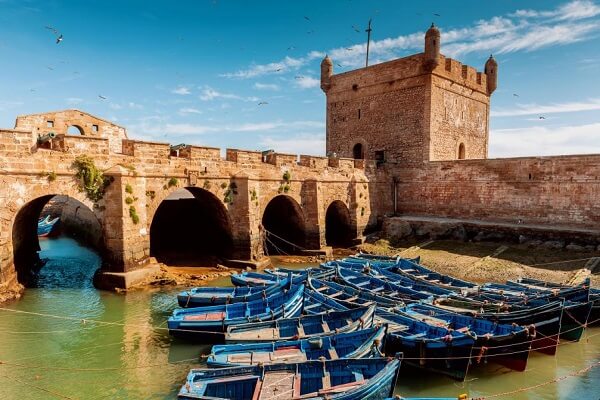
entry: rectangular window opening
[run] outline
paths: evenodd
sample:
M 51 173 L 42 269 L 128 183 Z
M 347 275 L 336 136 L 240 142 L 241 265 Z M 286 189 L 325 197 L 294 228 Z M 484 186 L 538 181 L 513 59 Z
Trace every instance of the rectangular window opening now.
M 92 125 L 92 132 L 98 132 L 98 125 Z
M 47 121 L 47 127 L 49 128 L 53 128 L 54 126 L 54 121 Z

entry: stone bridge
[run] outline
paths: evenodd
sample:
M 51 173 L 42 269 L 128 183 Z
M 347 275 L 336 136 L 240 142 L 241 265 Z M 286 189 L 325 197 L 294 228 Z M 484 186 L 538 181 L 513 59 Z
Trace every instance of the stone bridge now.
M 388 181 L 372 161 L 306 156 L 227 149 L 223 158 L 220 149 L 185 145 L 173 147 L 166 143 L 129 140 L 124 128 L 76 109 L 18 117 L 15 129 L 0 129 L 0 289 L 8 290 L 25 282 L 38 251 L 37 221 L 44 206 L 56 195 L 66 196 L 91 211 L 101 228 L 100 252 L 104 260 L 103 271 L 128 272 L 142 268 L 150 256 L 163 257 L 194 255 L 214 256 L 221 260 L 261 261 L 268 251 L 295 253 L 306 250 L 322 251 L 330 244 L 346 245 L 360 240 L 366 227 L 375 223 L 381 210 L 388 206 L 373 192 L 390 191 Z M 96 169 L 103 174 L 107 185 L 84 188 L 78 173 L 93 173 Z M 77 168 L 76 163 L 86 161 L 93 167 L 90 171 Z

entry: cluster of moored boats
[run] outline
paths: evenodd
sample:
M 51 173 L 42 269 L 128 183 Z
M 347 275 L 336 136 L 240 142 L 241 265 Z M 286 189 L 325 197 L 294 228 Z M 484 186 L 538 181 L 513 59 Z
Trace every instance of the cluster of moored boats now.
M 361 254 L 300 270 L 278 268 L 257 272 L 244 272 L 230 276 L 235 287 L 204 287 L 187 290 L 178 295 L 179 306 L 168 320 L 170 334 L 203 343 L 216 343 L 206 361 L 208 368 L 191 370 L 178 396 L 184 399 L 384 399 L 392 396 L 401 364 L 447 375 L 458 380 L 464 380 L 468 370 L 486 362 L 493 362 L 517 371 L 525 371 L 530 350 L 554 355 L 560 339 L 578 341 L 587 325 L 598 324 L 600 317 L 600 289 L 590 289 L 589 280 L 578 286 L 567 286 L 526 278 L 504 284 L 488 283 L 481 285 L 437 273 L 420 264 L 420 260 Z

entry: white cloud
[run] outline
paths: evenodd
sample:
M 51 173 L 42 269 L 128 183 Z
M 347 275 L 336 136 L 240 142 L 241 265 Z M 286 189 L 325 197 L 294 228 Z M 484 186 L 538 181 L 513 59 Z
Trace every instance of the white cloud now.
M 489 19 L 476 21 L 472 26 L 446 31 L 442 30 L 442 53 L 454 57 L 474 52 L 489 53 L 509 53 L 521 51 L 531 51 L 552 46 L 569 44 L 588 39 L 600 30 L 600 22 L 591 18 L 600 15 L 600 7 L 590 1 L 575 0 L 549 11 L 520 10 L 506 16 L 496 16 Z M 318 50 L 308 51 L 305 56 L 297 58 L 287 57 L 277 62 L 255 65 L 230 73 L 220 75 L 231 78 L 252 78 L 269 74 L 279 74 L 297 70 L 323 58 L 326 53 L 333 59 L 335 68 L 339 63 L 345 67 L 363 67 L 366 51 L 366 44 L 359 43 L 349 46 L 330 49 L 326 52 Z M 407 51 L 414 52 L 422 51 L 424 31 L 370 42 L 370 58 L 374 64 L 407 55 Z
M 320 83 L 320 80 L 309 76 L 302 76 L 295 80 L 295 84 L 299 87 L 305 89 L 310 88 L 314 88 L 319 87 Z
M 143 109 L 143 105 L 137 103 L 131 102 L 129 102 L 128 105 L 129 108 L 134 109 Z
M 585 125 L 552 127 L 538 126 L 508 129 L 493 130 L 490 135 L 490 157 L 540 156 L 572 154 L 583 154 L 600 153 L 600 143 L 598 139 L 600 132 L 600 123 L 594 123 Z
M 202 90 L 202 94 L 200 95 L 200 99 L 204 101 L 211 101 L 217 99 L 225 99 L 247 101 L 258 101 L 259 99 L 253 96 L 249 97 L 243 97 L 235 94 L 227 93 L 220 92 L 207 86 Z
M 582 102 L 555 103 L 546 105 L 530 104 L 519 104 L 515 109 L 495 110 L 491 112 L 491 117 L 507 117 L 531 115 L 539 114 L 538 115 L 558 113 L 576 112 L 587 111 L 600 110 L 600 98 L 596 99 L 589 99 L 588 101 Z
M 291 137 L 287 136 L 283 138 L 275 136 L 262 136 L 259 143 L 263 148 L 273 149 L 278 152 L 285 153 L 323 156 L 325 149 L 325 134 L 305 134 L 299 134 Z
M 276 91 L 280 89 L 280 87 L 276 84 L 267 84 L 256 82 L 253 87 L 259 90 L 271 90 Z
M 200 114 L 204 113 L 202 111 L 195 108 L 182 108 L 180 109 L 179 109 L 178 113 L 183 115 L 184 114 Z
M 546 11 L 530 10 L 518 10 L 510 16 L 525 18 L 553 18 L 559 20 L 579 20 L 593 17 L 600 14 L 600 7 L 599 7 L 591 1 L 583 0 L 576 0 L 565 4 L 554 10 Z
M 172 93 L 180 95 L 187 95 L 191 94 L 190 88 L 182 86 L 172 90 Z

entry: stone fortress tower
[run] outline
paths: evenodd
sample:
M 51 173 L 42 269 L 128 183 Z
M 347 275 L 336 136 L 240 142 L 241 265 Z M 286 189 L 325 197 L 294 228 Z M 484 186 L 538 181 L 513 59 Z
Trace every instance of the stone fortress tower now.
M 441 39 L 440 31 L 433 24 L 425 36 L 424 52 L 379 64 L 339 74 L 333 74 L 333 62 L 326 55 L 321 64 L 321 87 L 327 98 L 327 118 L 326 154 L 334 154 L 338 157 L 362 158 L 405 165 L 417 165 L 426 161 L 487 158 L 488 148 L 490 96 L 496 88 L 498 67 L 496 62 L 491 56 L 485 65 L 485 73 L 477 72 L 475 68 L 463 64 L 440 53 Z

